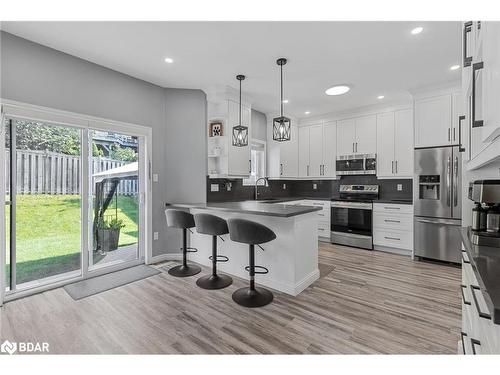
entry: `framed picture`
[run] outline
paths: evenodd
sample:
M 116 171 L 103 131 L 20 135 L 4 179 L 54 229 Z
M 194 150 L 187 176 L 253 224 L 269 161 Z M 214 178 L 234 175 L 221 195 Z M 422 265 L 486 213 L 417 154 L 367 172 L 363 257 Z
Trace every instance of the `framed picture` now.
M 223 134 L 223 126 L 222 122 L 211 122 L 210 125 L 209 136 L 211 137 L 215 137 L 222 136 Z

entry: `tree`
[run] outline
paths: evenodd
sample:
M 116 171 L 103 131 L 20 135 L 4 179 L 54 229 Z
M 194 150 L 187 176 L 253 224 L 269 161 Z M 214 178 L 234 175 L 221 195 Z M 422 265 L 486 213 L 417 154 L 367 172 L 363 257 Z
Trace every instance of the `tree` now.
M 79 156 L 81 151 L 81 147 L 80 130 L 73 128 L 48 125 L 41 123 L 26 121 L 17 121 L 16 126 L 16 143 L 17 149 L 45 151 L 61 153 L 69 155 Z
M 92 156 L 95 157 L 103 157 L 104 155 L 104 154 L 103 150 L 99 149 L 95 143 L 92 143 Z
M 129 148 L 123 148 L 119 146 L 121 145 L 116 144 L 111 147 L 109 157 L 112 159 L 131 162 L 134 162 L 138 160 L 138 155 L 133 149 Z

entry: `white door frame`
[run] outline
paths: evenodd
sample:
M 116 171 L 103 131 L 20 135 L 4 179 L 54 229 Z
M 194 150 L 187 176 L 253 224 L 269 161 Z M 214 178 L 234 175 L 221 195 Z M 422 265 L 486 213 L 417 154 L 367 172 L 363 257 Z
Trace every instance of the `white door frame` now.
M 82 181 L 88 181 L 89 150 L 88 133 L 89 129 L 117 132 L 139 137 L 140 145 L 144 151 L 139 159 L 139 171 L 143 171 L 143 177 L 140 181 L 140 191 L 145 192 L 145 197 L 140 197 L 142 213 L 139 224 L 144 228 L 143 238 L 139 240 L 139 258 L 136 263 L 139 264 L 144 263 L 149 264 L 152 258 L 152 197 L 151 174 L 152 144 L 152 129 L 144 126 L 74 113 L 0 98 L 1 113 L 0 138 L 0 175 L 2 179 L 5 174 L 5 148 L 4 135 L 5 128 L 4 117 L 17 117 L 67 126 L 82 128 Z M 88 195 L 90 182 L 82 185 L 81 195 L 82 199 L 81 217 L 82 223 L 82 247 L 81 256 L 82 274 L 73 278 L 61 280 L 57 278 L 51 279 L 50 283 L 25 291 L 21 290 L 11 295 L 5 295 L 5 263 L 6 259 L 5 206 L 3 201 L 0 205 L 0 306 L 5 301 L 46 290 L 89 277 L 91 277 L 132 266 L 133 262 L 111 266 L 105 268 L 88 271 L 88 252 L 89 234 L 85 226 L 89 221 L 89 207 L 85 206 L 83 197 Z M 5 184 L 0 182 L 0 197 L 5 198 Z

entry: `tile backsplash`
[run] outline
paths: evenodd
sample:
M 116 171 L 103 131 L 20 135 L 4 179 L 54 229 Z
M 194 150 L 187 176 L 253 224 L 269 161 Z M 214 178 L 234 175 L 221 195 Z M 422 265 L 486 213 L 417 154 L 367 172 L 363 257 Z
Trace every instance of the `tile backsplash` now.
M 334 198 L 339 196 L 339 184 L 376 184 L 380 186 L 379 199 L 406 199 L 411 200 L 413 195 L 412 190 L 412 179 L 377 179 L 376 176 L 342 176 L 340 180 L 270 180 L 268 186 L 259 186 L 259 199 L 298 197 Z M 238 201 L 254 199 L 255 190 L 255 186 L 245 186 L 242 179 L 209 179 L 207 175 L 207 202 Z M 218 185 L 218 191 L 211 191 L 211 184 Z M 397 185 L 401 185 L 402 190 L 398 192 Z

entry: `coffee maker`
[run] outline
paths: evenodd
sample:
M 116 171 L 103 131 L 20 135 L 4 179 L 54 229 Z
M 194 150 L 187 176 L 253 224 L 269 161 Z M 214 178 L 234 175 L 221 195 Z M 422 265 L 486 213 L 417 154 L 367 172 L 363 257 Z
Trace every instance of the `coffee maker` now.
M 500 180 L 477 180 L 469 184 L 469 197 L 475 204 L 472 213 L 472 224 L 471 229 L 472 233 L 471 240 L 476 245 L 500 247 Z

